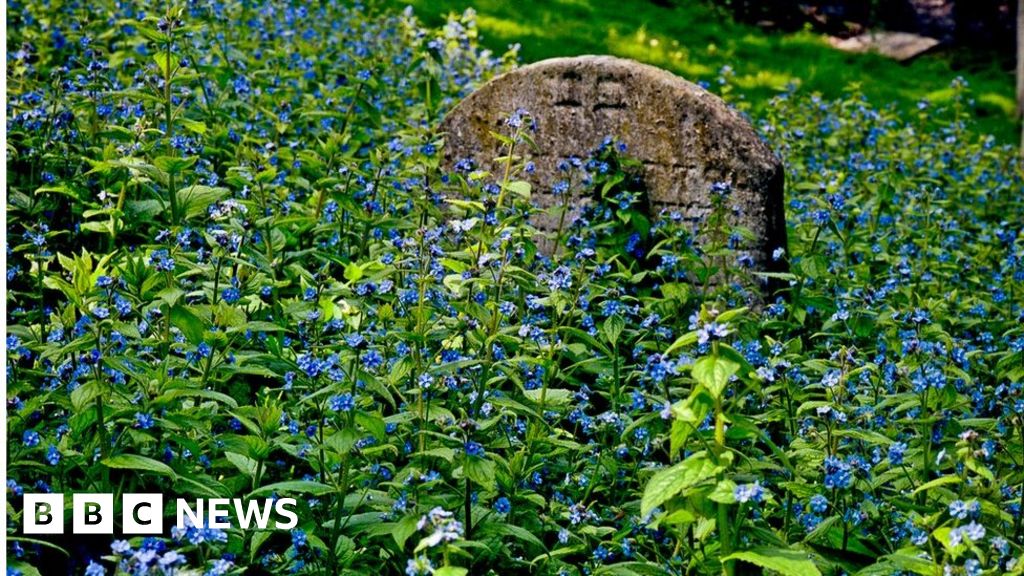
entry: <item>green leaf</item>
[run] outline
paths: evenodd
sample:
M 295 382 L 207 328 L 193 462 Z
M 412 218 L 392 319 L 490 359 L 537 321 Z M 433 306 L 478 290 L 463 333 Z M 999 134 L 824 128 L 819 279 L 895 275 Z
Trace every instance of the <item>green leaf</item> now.
M 524 200 L 529 200 L 532 189 L 531 183 L 524 181 L 514 181 L 509 183 L 506 187 L 507 191 L 512 193 Z
M 247 498 L 278 492 L 285 493 L 299 493 L 313 496 L 317 496 L 332 493 L 336 491 L 334 487 L 320 482 L 299 480 L 300 481 L 288 481 L 280 482 L 260 487 L 250 493 Z
M 460 567 L 449 566 L 445 566 L 437 569 L 433 572 L 434 576 L 466 576 L 468 573 L 468 569 Z
M 520 526 L 515 525 L 502 522 L 487 523 L 480 531 L 485 534 L 494 534 L 512 537 L 541 549 L 545 549 L 543 542 L 532 532 Z
M 171 61 L 166 51 L 160 51 L 153 54 L 153 59 L 160 70 L 162 76 L 166 77 L 171 67 Z
M 357 423 L 363 427 L 368 432 L 379 440 L 386 437 L 386 424 L 383 418 L 377 414 L 373 413 L 358 412 L 355 417 Z
M 696 361 L 692 368 L 692 377 L 709 391 L 714 398 L 719 398 L 725 390 L 731 377 L 736 374 L 740 367 L 738 363 L 721 357 L 705 356 Z
M 709 499 L 715 502 L 726 504 L 732 504 L 736 502 L 735 491 L 737 484 L 733 481 L 729 479 L 724 479 L 719 482 L 708 496 Z
M 258 468 L 258 462 L 247 456 L 234 452 L 225 452 L 225 458 L 230 462 L 244 474 L 251 478 L 255 476 Z
M 208 207 L 226 196 L 231 192 L 228 189 L 220 187 L 214 187 L 202 185 L 194 185 L 178 189 L 177 196 L 180 206 L 185 207 L 187 217 L 194 218 L 207 214 Z
M 409 515 L 404 517 L 393 525 L 390 531 L 396 543 L 400 549 L 404 549 L 405 544 L 410 537 L 417 532 L 417 525 L 420 517 L 416 515 Z
M 25 562 L 21 561 L 10 560 L 8 566 L 9 567 L 8 574 L 20 573 L 24 576 L 41 576 L 41 574 L 37 568 Z M 68 555 L 65 551 L 66 557 Z M 49 544 L 47 541 L 45 544 Z
M 857 576 L 888 576 L 899 571 L 917 574 L 923 576 L 935 576 L 941 569 L 933 562 L 915 555 L 910 552 L 896 552 L 896 553 L 885 556 L 876 563 L 856 572 Z
M 171 324 L 179 329 L 189 342 L 197 345 L 203 341 L 203 335 L 205 328 L 205 323 L 195 314 L 187 308 L 177 304 L 170 309 L 170 320 Z
M 697 339 L 697 331 L 691 331 L 680 336 L 666 349 L 663 355 L 667 356 L 682 348 L 696 343 Z
M 662 576 L 666 573 L 664 568 L 656 564 L 648 562 L 624 562 L 620 563 L 603 566 L 594 572 L 595 575 L 620 576 Z
M 607 342 L 613 346 L 617 343 L 620 336 L 625 326 L 625 322 L 623 318 L 617 314 L 607 318 L 603 325 L 602 331 Z
M 468 457 L 463 467 L 465 476 L 486 490 L 494 490 L 496 486 L 495 475 L 495 464 L 490 461 L 475 457 Z
M 951 475 L 934 479 L 919 486 L 912 491 L 911 495 L 915 495 L 921 492 L 929 490 L 940 486 L 960 483 L 961 481 L 960 477 Z
M 121 454 L 105 459 L 101 463 L 109 468 L 137 470 L 154 472 L 172 478 L 176 477 L 174 470 L 169 466 L 161 462 L 144 456 L 127 454 Z
M 193 156 L 183 158 L 171 156 L 162 156 L 154 159 L 153 164 L 159 169 L 170 174 L 177 174 L 190 167 L 197 161 L 197 157 Z
M 685 302 L 689 297 L 691 289 L 690 289 L 689 285 L 682 283 L 666 283 L 661 286 L 662 293 L 666 299 L 675 300 Z
M 187 129 L 201 135 L 207 133 L 207 127 L 204 122 L 181 118 L 176 121 Z
M 784 576 L 822 576 L 815 564 L 811 561 L 806 553 L 796 550 L 764 547 L 760 547 L 749 550 L 737 552 L 723 558 L 722 561 L 733 560 L 738 560 L 750 563 L 765 569 L 774 571 Z
M 260 548 L 273 533 L 271 530 L 262 530 L 256 532 L 253 536 L 250 545 L 250 562 L 254 561 Z
M 344 278 L 350 282 L 356 282 L 363 277 L 363 268 L 358 264 L 353 262 L 346 265 L 344 271 Z
M 98 396 L 102 394 L 103 390 L 101 384 L 97 381 L 89 381 L 72 391 L 70 397 L 72 405 L 76 412 L 80 412 L 86 409 L 88 404 L 94 400 Z
M 714 464 L 703 451 L 692 455 L 676 465 L 659 471 L 651 479 L 645 488 L 641 502 L 641 517 L 648 517 L 652 510 L 687 489 L 715 475 L 723 470 L 722 466 Z
M 552 389 L 550 388 L 545 390 L 541 389 L 527 390 L 523 393 L 528 399 L 539 404 L 543 398 L 545 406 L 551 407 L 568 404 L 572 399 L 573 395 L 572 391 L 564 389 Z
M 704 421 L 714 406 L 714 400 L 705 389 L 698 387 L 693 390 L 688 398 L 678 402 L 672 406 L 672 424 L 670 436 L 670 449 L 673 455 L 683 448 L 688 438 Z

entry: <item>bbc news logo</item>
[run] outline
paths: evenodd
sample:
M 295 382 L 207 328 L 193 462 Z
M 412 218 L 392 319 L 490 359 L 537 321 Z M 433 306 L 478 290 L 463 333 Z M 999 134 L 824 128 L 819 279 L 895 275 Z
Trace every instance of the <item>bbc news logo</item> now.
M 271 529 L 288 530 L 297 527 L 296 499 L 290 498 L 251 500 L 220 498 L 194 500 L 176 499 L 175 523 L 178 529 L 185 529 L 191 526 L 203 526 L 215 529 Z M 128 535 L 158 535 L 164 532 L 164 495 L 156 493 L 131 493 L 122 495 L 121 533 Z M 116 509 L 114 505 L 114 495 L 110 493 L 72 495 L 72 534 L 114 534 Z M 26 494 L 24 495 L 23 534 L 64 534 L 64 494 Z

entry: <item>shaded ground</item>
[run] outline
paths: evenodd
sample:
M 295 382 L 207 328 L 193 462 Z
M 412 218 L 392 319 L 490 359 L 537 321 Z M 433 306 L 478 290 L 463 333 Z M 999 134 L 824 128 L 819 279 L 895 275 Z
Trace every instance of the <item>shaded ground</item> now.
M 806 31 L 789 34 L 767 32 L 755 26 L 736 23 L 724 11 L 693 0 L 679 0 L 674 7 L 660 5 L 648 0 L 414 0 L 401 2 L 386 0 L 389 5 L 412 4 L 422 20 L 436 25 L 451 11 L 460 12 L 470 5 L 476 10 L 484 44 L 502 52 L 509 44 L 520 43 L 523 60 L 529 62 L 555 56 L 606 53 L 633 58 L 672 70 L 690 80 L 714 82 L 723 66 L 731 66 L 735 74 L 734 81 L 754 109 L 792 81 L 805 90 L 819 92 L 826 98 L 838 97 L 850 85 L 856 83 L 874 103 L 896 102 L 909 109 L 924 97 L 937 102 L 950 96 L 949 81 L 961 75 L 970 83 L 976 101 L 974 111 L 981 131 L 996 134 L 1002 142 L 1015 142 L 1019 134 L 1013 119 L 1013 75 L 994 54 L 955 50 L 926 55 L 904 65 L 873 54 L 849 54 L 828 47 L 821 35 Z

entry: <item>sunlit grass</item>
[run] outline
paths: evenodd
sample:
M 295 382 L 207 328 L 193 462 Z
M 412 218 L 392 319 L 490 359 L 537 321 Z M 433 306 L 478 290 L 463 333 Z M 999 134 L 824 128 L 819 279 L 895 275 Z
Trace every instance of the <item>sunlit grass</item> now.
M 975 94 L 974 109 L 980 131 L 996 134 L 1003 142 L 1015 141 L 1019 131 L 1013 117 L 1013 77 L 991 56 L 954 51 L 923 55 L 909 63 L 900 63 L 875 54 L 849 54 L 829 47 L 821 35 L 807 30 L 785 35 L 733 22 L 726 13 L 696 0 L 681 0 L 676 7 L 664 7 L 649 1 L 591 0 L 411 0 L 419 16 L 431 24 L 439 24 L 446 14 L 472 7 L 477 11 L 484 44 L 498 51 L 519 42 L 524 62 L 559 56 L 608 53 L 631 58 L 671 70 L 689 80 L 713 82 L 724 65 L 734 69 L 733 81 L 755 113 L 772 95 L 791 83 L 829 99 L 839 97 L 855 82 L 869 99 L 881 105 L 892 102 L 911 110 L 922 99 L 942 98 L 955 76 L 965 77 Z M 409 2 L 383 0 L 388 5 L 403 5 Z

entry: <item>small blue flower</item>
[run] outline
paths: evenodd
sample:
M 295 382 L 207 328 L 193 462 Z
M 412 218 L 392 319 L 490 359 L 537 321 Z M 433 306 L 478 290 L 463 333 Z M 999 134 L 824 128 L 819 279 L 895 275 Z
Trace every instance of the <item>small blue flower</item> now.
M 134 427 L 143 430 L 147 430 L 153 427 L 155 422 L 151 414 L 138 412 L 135 415 L 135 422 Z
M 737 502 L 744 503 L 752 501 L 755 502 L 762 502 L 764 495 L 764 488 L 757 482 L 750 484 L 738 485 L 734 490 L 734 496 Z
M 46 457 L 47 462 L 52 466 L 56 466 L 60 462 L 61 454 L 55 445 L 50 445 L 47 450 Z
M 906 443 L 902 442 L 896 442 L 889 447 L 888 452 L 888 457 L 891 465 L 898 466 L 903 464 L 905 453 L 908 447 Z
M 483 457 L 485 454 L 485 450 L 483 446 L 477 442 L 473 441 L 469 441 L 465 443 L 464 448 L 466 455 L 470 457 Z
M 23 432 L 22 438 L 23 444 L 27 447 L 34 447 L 39 445 L 41 439 L 39 434 L 33 430 L 27 430 Z
M 822 495 L 818 494 L 811 497 L 809 502 L 809 506 L 812 511 L 817 514 L 824 514 L 827 510 L 829 504 L 827 498 Z
M 351 393 L 342 393 L 344 394 L 332 396 L 328 401 L 328 405 L 331 410 L 338 412 L 349 412 L 355 408 L 355 400 Z
M 384 360 L 383 356 L 375 350 L 367 350 L 361 357 L 361 361 L 365 368 L 369 370 L 373 370 L 380 367 L 383 364 Z
M 241 299 L 241 292 L 238 288 L 234 287 L 230 287 L 222 290 L 221 296 L 224 301 L 229 304 L 234 304 Z

